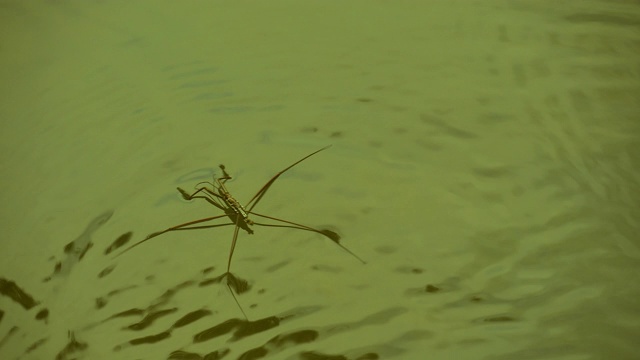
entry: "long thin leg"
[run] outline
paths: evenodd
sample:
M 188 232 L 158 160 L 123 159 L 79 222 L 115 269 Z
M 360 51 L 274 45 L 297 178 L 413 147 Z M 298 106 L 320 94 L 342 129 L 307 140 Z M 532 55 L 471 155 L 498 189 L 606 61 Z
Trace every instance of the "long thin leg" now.
M 144 239 L 130 246 L 116 256 L 119 256 L 139 245 L 155 237 L 170 231 L 185 230 L 214 227 L 230 225 L 232 224 L 221 224 L 204 226 L 192 227 L 188 227 L 188 226 L 205 222 L 221 218 L 226 216 L 226 214 L 212 217 L 196 220 L 174 226 L 164 230 L 150 234 Z
M 234 300 L 241 311 L 246 320 L 248 318 L 242 307 L 237 299 L 235 294 L 230 285 L 229 280 L 227 280 L 227 286 Z M 230 275 L 230 273 L 227 274 Z
M 226 279 L 226 284 L 234 300 L 243 314 L 246 320 L 248 318 L 246 314 L 236 296 L 233 290 L 234 287 L 239 294 L 247 290 L 244 286 L 247 286 L 246 282 L 240 279 L 236 278 L 237 277 L 228 271 L 222 275 L 221 279 L 224 278 Z M 243 289 L 240 289 L 242 285 Z
M 264 226 L 279 227 L 287 227 L 296 228 L 300 229 L 319 233 L 327 237 L 333 241 L 337 243 L 340 239 L 340 237 L 337 233 L 326 230 L 325 231 L 312 228 L 308 226 L 293 222 L 282 219 L 269 216 L 253 212 L 250 214 L 260 217 L 265 218 L 284 223 L 288 224 L 290 225 L 281 225 L 265 224 L 253 222 L 256 224 Z
M 160 235 L 170 231 L 183 230 L 185 230 L 183 228 L 187 227 L 187 226 L 209 221 L 224 217 L 227 215 L 225 214 L 221 215 L 210 217 L 196 220 L 177 225 L 158 232 L 153 233 L 147 236 L 146 240 Z M 189 229 L 191 228 L 186 228 Z
M 220 195 L 209 189 L 205 187 L 200 188 L 192 194 L 189 194 L 184 190 L 178 187 L 177 189 L 185 200 L 193 200 L 191 199 L 201 198 L 205 200 L 216 207 L 224 211 L 226 210 L 225 207 L 216 201 L 216 198 L 220 198 Z M 204 195 L 196 195 L 201 192 L 204 192 Z
M 234 300 L 241 311 L 246 320 L 248 318 L 242 307 L 239 302 L 231 286 L 233 282 L 237 289 L 237 281 L 234 276 L 230 271 L 230 267 L 232 258 L 235 248 L 240 227 L 239 222 L 243 221 L 240 216 L 236 216 L 236 220 L 232 242 L 228 259 L 227 271 L 226 274 L 227 286 Z M 224 168 L 221 164 L 221 167 L 224 172 Z
M 173 231 L 191 230 L 206 229 L 221 227 L 226 226 L 235 225 L 235 223 L 225 223 L 221 224 L 207 225 L 195 226 L 185 227 L 172 230 Z M 153 237 L 157 236 L 155 233 Z
M 230 272 L 230 266 L 235 247 L 240 227 L 239 222 L 241 221 L 241 217 L 240 216 L 236 216 L 236 222 L 231 246 L 229 255 L 228 260 L 227 272 Z
M 358 256 L 339 242 L 340 236 L 336 233 L 329 230 L 322 230 L 316 229 L 300 224 L 277 218 L 255 213 L 255 212 L 251 214 L 261 217 L 266 218 L 288 224 L 288 225 L 267 224 L 254 222 L 254 225 L 257 225 L 269 227 L 282 227 L 291 228 L 314 232 L 321 234 L 333 241 L 337 245 L 357 259 L 364 264 L 367 264 L 363 259 Z
M 265 194 L 270 187 L 278 178 L 280 176 L 287 171 L 296 165 L 310 157 L 330 147 L 332 145 L 329 145 L 310 154 L 297 161 L 291 165 L 281 171 L 271 178 L 253 197 L 245 206 L 245 207 L 249 213 L 258 203 Z

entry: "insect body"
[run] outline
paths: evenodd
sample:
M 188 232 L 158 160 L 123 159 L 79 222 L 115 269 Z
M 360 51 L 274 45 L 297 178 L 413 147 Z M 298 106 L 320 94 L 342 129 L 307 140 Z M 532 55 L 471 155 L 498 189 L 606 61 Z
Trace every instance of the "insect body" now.
M 232 196 L 226 188 L 224 184 L 227 180 L 231 178 L 226 171 L 224 165 L 221 164 L 220 167 L 223 172 L 224 177 L 217 179 L 218 185 L 218 192 L 221 196 L 223 200 L 227 205 L 230 208 L 238 215 L 241 216 L 243 221 L 248 225 L 254 225 L 253 221 L 249 219 L 249 215 L 242 205 Z M 249 233 L 251 234 L 254 232 L 250 229 Z

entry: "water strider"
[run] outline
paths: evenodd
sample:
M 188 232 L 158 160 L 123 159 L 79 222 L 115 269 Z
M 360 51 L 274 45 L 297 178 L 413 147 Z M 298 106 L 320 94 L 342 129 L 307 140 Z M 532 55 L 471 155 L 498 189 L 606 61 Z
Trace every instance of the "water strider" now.
M 332 241 L 361 262 L 366 262 L 339 242 L 340 236 L 335 232 L 325 229 L 318 229 L 290 221 L 258 213 L 253 210 L 276 180 L 285 172 L 310 157 L 330 147 L 330 145 L 305 156 L 279 172 L 263 185 L 253 197 L 244 205 L 235 199 L 226 187 L 226 182 L 232 178 L 228 173 L 224 165 L 218 165 L 222 171 L 222 177 L 214 178 L 212 182 L 203 182 L 196 184 L 196 190 L 190 194 L 178 187 L 177 189 L 185 200 L 203 199 L 224 212 L 224 214 L 214 216 L 191 221 L 170 227 L 164 230 L 150 234 L 144 239 L 132 245 L 123 251 L 120 255 L 145 242 L 162 234 L 172 231 L 202 229 L 234 225 L 234 231 L 227 263 L 227 270 L 219 279 L 226 278 L 229 289 L 240 309 L 244 313 L 233 292 L 232 287 L 239 293 L 246 284 L 234 276 L 230 271 L 232 259 L 238 236 L 239 230 L 242 229 L 249 234 L 253 234 L 252 226 L 279 227 L 290 228 L 319 233 Z M 220 224 L 202 224 L 228 216 L 231 222 Z M 279 223 L 272 224 L 257 222 L 250 218 L 252 216 L 272 220 Z

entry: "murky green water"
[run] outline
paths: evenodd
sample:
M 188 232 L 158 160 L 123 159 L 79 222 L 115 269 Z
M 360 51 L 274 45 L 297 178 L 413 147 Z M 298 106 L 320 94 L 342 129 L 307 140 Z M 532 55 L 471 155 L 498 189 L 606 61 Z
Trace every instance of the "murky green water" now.
M 2 99 L 2 190 L 0 286 L 0 358 L 14 359 L 634 359 L 640 330 L 639 247 L 640 131 L 640 8 L 633 0 L 563 4 L 535 1 L 328 2 L 150 2 L 6 1 L 0 6 Z M 198 219 L 222 216 L 193 226 L 229 223 L 221 209 L 230 205 L 214 195 L 185 201 L 175 187 L 190 193 L 203 184 L 219 195 L 213 176 L 222 177 L 221 162 L 232 178 L 223 185 L 244 206 L 274 175 L 306 155 L 327 145 L 333 146 L 303 161 L 277 179 L 247 216 L 257 224 L 239 230 L 229 275 L 225 276 L 234 225 L 161 234 L 119 256 L 125 248 L 152 233 Z M 256 213 L 322 230 L 325 234 L 260 224 L 281 224 Z M 367 264 L 334 244 L 327 229 L 340 235 L 340 243 Z

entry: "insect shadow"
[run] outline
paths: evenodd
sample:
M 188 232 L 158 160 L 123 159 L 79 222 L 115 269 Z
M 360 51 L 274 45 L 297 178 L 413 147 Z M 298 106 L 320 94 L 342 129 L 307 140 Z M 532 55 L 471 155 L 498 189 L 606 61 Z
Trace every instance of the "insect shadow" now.
M 214 179 L 210 182 L 201 182 L 196 184 L 194 192 L 190 194 L 179 187 L 177 189 L 185 200 L 202 199 L 221 210 L 225 213 L 223 214 L 191 221 L 170 227 L 164 230 L 150 234 L 144 239 L 123 250 L 118 256 L 123 254 L 151 239 L 171 231 L 206 229 L 234 225 L 234 232 L 232 238 L 230 251 L 228 257 L 226 272 L 211 281 L 220 282 L 226 279 L 226 284 L 245 318 L 245 314 L 234 293 L 240 294 L 248 290 L 248 282 L 234 275 L 230 270 L 233 256 L 240 228 L 249 234 L 254 234 L 253 226 L 289 228 L 313 232 L 323 235 L 364 264 L 366 262 L 340 243 L 340 235 L 333 231 L 326 229 L 318 229 L 294 222 L 258 213 L 253 210 L 261 200 L 276 180 L 284 173 L 308 158 L 330 147 L 329 145 L 314 152 L 302 158 L 279 172 L 263 185 L 258 191 L 244 206 L 233 197 L 225 185 L 228 180 L 232 179 L 224 165 L 218 165 L 222 171 L 222 176 Z M 231 222 L 219 224 L 204 224 L 225 217 L 229 218 Z M 265 223 L 252 220 L 250 216 L 273 221 L 276 223 Z

